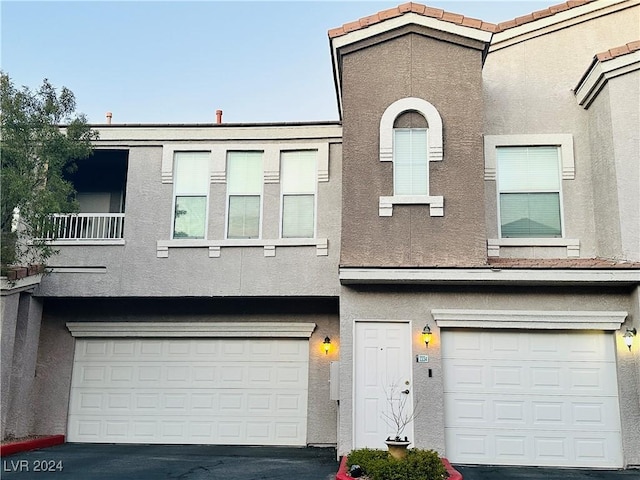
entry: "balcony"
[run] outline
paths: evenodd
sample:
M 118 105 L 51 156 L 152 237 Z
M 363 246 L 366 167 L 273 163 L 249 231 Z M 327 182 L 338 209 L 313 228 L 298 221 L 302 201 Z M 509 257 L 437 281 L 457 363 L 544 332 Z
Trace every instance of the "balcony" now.
M 76 214 L 55 214 L 50 217 L 47 225 L 41 231 L 40 239 L 56 245 L 76 245 L 80 244 L 89 245 L 124 244 L 124 213 L 80 213 Z

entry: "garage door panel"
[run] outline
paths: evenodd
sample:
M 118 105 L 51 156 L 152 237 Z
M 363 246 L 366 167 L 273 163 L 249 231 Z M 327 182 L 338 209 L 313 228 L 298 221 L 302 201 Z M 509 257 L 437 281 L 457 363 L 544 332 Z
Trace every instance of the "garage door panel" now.
M 288 388 L 307 388 L 308 384 L 307 371 L 300 368 L 300 362 L 271 362 L 267 364 L 259 362 L 245 362 L 241 365 L 225 362 L 208 363 L 204 362 L 175 362 L 169 361 L 155 362 L 142 362 L 134 365 L 121 363 L 100 364 L 104 360 L 98 359 L 93 362 L 75 362 L 74 367 L 84 386 L 92 386 L 108 388 L 113 387 L 139 386 L 150 385 L 163 388 L 182 388 L 186 385 L 192 388 L 208 387 L 225 388 L 250 388 L 265 387 Z
M 445 432 L 447 455 L 451 461 L 464 463 L 556 465 L 560 466 L 621 467 L 622 463 L 619 405 L 613 338 L 607 334 L 595 332 L 571 332 L 442 331 L 445 401 Z
M 138 390 L 134 392 L 106 391 L 102 389 L 76 389 L 72 392 L 69 413 L 78 415 L 106 413 L 129 412 L 137 415 L 154 414 L 170 414 L 175 410 L 196 411 L 209 415 L 219 412 L 226 414 L 233 412 L 241 412 L 247 416 L 259 416 L 264 414 L 287 417 L 292 415 L 301 416 L 306 414 L 306 397 L 299 393 L 283 393 L 277 390 L 266 391 L 262 390 L 200 390 L 196 392 L 158 392 L 154 390 Z
M 474 427 L 489 428 L 496 425 L 511 425 L 519 428 L 524 425 L 549 427 L 555 425 L 563 429 L 584 429 L 615 425 L 618 419 L 617 410 L 618 401 L 616 397 L 604 397 L 584 399 L 582 397 L 562 396 L 533 397 L 529 395 L 491 396 L 484 394 L 459 394 L 454 396 L 448 395 L 448 401 L 444 419 L 449 427 Z
M 611 357 L 614 353 L 614 346 L 606 336 L 598 332 L 546 331 L 536 333 L 533 337 L 527 331 L 499 331 L 499 337 L 496 331 L 467 330 L 461 331 L 442 339 L 443 351 L 443 358 L 447 358 L 451 353 L 455 351 L 455 358 L 475 360 L 479 358 L 492 359 L 512 359 L 516 354 L 518 359 L 523 361 L 534 360 L 591 361 L 594 357 Z
M 153 339 L 90 339 L 77 341 L 69 411 L 69 441 L 87 442 L 178 443 L 210 443 L 284 445 L 306 445 L 306 428 L 308 373 L 308 342 L 303 340 L 281 339 L 263 340 L 203 339 Z M 224 352 L 236 352 L 240 357 L 231 360 Z M 266 356 L 259 361 L 251 352 Z
M 223 338 L 202 340 L 204 339 L 147 339 L 143 338 L 131 339 L 98 339 L 92 338 L 81 340 L 76 347 L 76 360 L 81 361 L 87 357 L 93 361 L 100 359 L 108 360 L 112 362 L 123 362 L 138 361 L 142 359 L 157 360 L 163 360 L 170 359 L 191 361 L 201 359 L 205 361 L 226 361 L 230 363 L 237 361 L 244 361 L 249 358 L 256 362 L 269 361 L 297 362 L 308 360 L 308 347 L 304 341 L 261 339 L 242 340 Z
M 541 430 L 516 432 L 509 430 L 492 429 L 470 433 L 464 429 L 446 429 L 447 456 L 456 458 L 456 463 L 480 463 L 506 465 L 567 466 L 590 467 L 594 466 L 615 468 L 617 465 L 618 451 L 621 447 L 619 435 L 614 432 L 562 432 Z
M 452 392 L 480 392 L 490 393 L 500 392 L 504 393 L 537 392 L 563 394 L 591 394 L 603 391 L 617 391 L 616 366 L 614 362 L 599 362 L 587 361 L 579 362 L 525 361 L 509 360 L 484 359 L 473 362 L 451 358 L 447 362 L 447 374 L 444 379 L 445 389 Z

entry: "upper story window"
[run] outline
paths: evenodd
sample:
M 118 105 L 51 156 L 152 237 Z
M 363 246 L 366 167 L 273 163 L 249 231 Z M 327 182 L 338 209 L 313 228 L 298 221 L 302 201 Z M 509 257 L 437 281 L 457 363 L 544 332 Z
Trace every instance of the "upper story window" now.
M 497 181 L 499 200 L 500 234 L 502 238 L 562 238 L 560 168 L 558 146 L 514 146 L 512 147 L 498 147 L 497 152 Z
M 428 195 L 429 175 L 427 152 L 427 128 L 394 128 L 393 155 L 394 195 Z
M 175 174 L 174 189 L 174 207 L 173 238 L 205 239 L 209 185 L 209 152 L 176 152 L 174 158 L 174 170 Z
M 281 201 L 282 211 L 281 234 L 282 238 L 313 238 L 315 234 L 315 208 L 317 169 L 317 151 L 285 151 L 281 153 L 280 164 Z
M 392 216 L 394 205 L 408 204 L 421 205 L 429 205 L 429 216 L 444 216 L 444 197 L 430 195 L 429 174 L 429 162 L 443 160 L 442 120 L 436 108 L 428 102 L 420 98 L 408 97 L 399 100 L 390 105 L 383 114 L 380 124 L 380 161 L 393 161 L 393 195 L 379 197 L 379 216 Z M 418 125 L 404 125 L 401 119 L 410 115 L 419 119 Z
M 261 217 L 263 182 L 263 154 L 259 151 L 246 151 L 242 152 L 232 151 L 227 154 L 226 176 L 227 186 L 227 238 L 234 239 L 260 238 Z
M 570 231 L 572 216 L 563 214 L 562 184 L 575 179 L 575 163 L 573 147 L 573 138 L 571 134 L 517 134 L 513 135 L 485 135 L 484 140 L 485 166 L 485 179 L 490 192 L 497 196 L 497 206 L 491 202 L 487 209 L 488 227 L 487 256 L 509 256 L 538 255 L 548 258 L 554 255 L 561 255 L 564 248 L 567 257 L 580 257 L 580 239 L 565 236 Z

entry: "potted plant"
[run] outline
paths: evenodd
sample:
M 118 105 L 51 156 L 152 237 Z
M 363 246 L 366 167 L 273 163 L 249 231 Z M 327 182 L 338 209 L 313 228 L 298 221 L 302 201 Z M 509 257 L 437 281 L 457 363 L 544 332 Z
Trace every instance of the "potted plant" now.
M 394 436 L 388 436 L 385 442 L 391 455 L 398 459 L 405 458 L 407 454 L 407 449 L 411 442 L 406 436 L 402 436 L 407 425 L 412 422 L 418 413 L 418 409 L 409 409 L 407 402 L 409 398 L 409 390 L 399 391 L 399 389 L 395 383 L 387 393 L 385 389 L 389 410 L 381 414 L 388 425 L 395 430 Z M 408 381 L 406 385 L 408 388 Z

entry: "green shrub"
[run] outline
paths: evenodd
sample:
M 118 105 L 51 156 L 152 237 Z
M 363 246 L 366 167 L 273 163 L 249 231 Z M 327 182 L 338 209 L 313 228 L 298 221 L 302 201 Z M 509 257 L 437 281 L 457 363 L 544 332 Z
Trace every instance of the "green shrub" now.
M 359 465 L 367 476 L 372 480 L 441 480 L 446 478 L 446 470 L 437 453 L 432 450 L 409 449 L 405 459 L 399 460 L 392 457 L 386 450 L 360 449 L 350 452 L 347 461 L 347 471 L 349 471 L 352 465 Z

